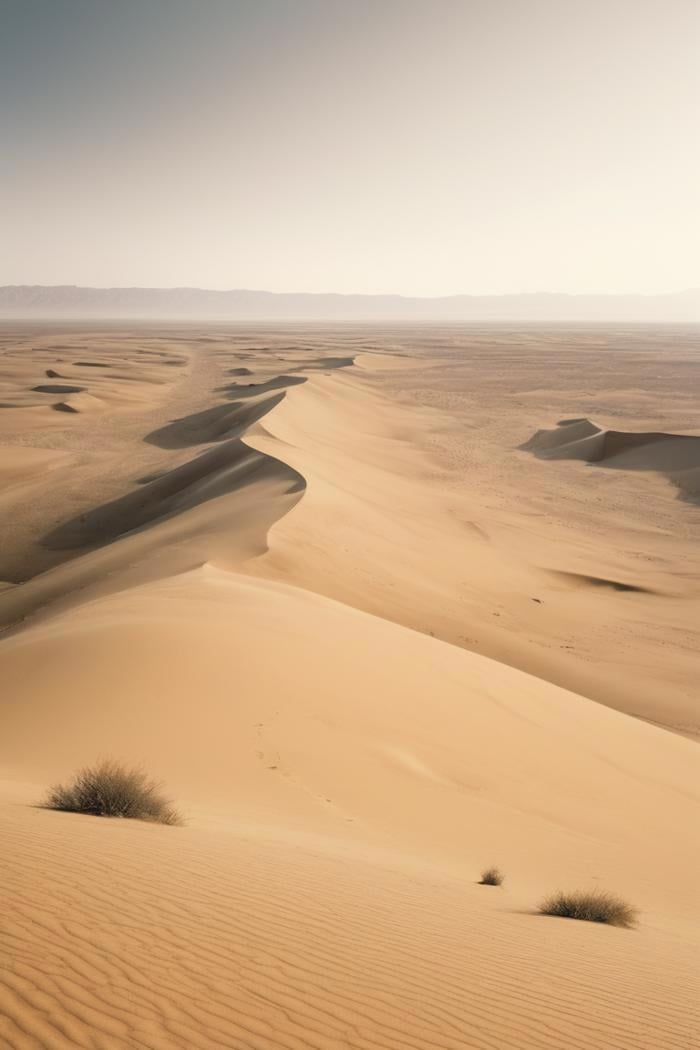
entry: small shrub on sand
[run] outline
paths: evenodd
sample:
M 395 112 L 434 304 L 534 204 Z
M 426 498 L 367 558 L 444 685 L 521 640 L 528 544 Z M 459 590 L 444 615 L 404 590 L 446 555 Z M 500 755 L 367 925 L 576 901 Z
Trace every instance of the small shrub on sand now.
M 481 874 L 480 885 L 499 886 L 504 882 L 504 875 L 497 867 L 493 866 L 484 870 Z
M 138 768 L 131 769 L 111 760 L 105 760 L 91 767 L 86 767 L 79 771 L 69 783 L 52 787 L 44 803 L 45 808 L 103 816 L 137 819 L 172 825 L 181 823 L 181 817 L 161 792 L 161 786 Z
M 544 914 L 606 924 L 623 927 L 630 927 L 635 925 L 638 913 L 637 909 L 620 898 L 607 892 L 594 890 L 590 891 L 558 892 L 544 899 L 538 909 Z

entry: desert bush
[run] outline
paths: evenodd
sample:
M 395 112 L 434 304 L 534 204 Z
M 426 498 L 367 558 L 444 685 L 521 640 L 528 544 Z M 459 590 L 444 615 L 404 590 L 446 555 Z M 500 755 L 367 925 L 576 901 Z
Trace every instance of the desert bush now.
M 481 873 L 480 884 L 483 885 L 500 886 L 504 880 L 504 875 L 497 867 L 493 866 L 486 869 Z
M 163 796 L 160 784 L 150 779 L 144 771 L 138 768 L 128 768 L 113 760 L 107 760 L 80 770 L 69 783 L 51 788 L 44 802 L 46 808 L 104 816 L 137 819 L 172 825 L 181 823 L 181 818 L 168 799 Z
M 637 909 L 620 898 L 608 892 L 596 890 L 592 891 L 576 891 L 567 893 L 559 891 L 544 899 L 538 908 L 543 914 L 608 924 L 616 926 L 629 927 L 635 924 L 638 913 Z

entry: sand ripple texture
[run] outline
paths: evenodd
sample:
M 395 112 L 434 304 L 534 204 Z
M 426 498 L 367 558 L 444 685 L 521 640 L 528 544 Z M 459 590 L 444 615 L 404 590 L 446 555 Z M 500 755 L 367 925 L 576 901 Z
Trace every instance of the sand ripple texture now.
M 99 819 L 60 815 L 5 806 L 2 811 L 3 976 L 0 985 L 0 1042 L 12 1050 L 88 1048 L 239 1048 L 243 1050 L 372 1048 L 386 1050 L 534 1048 L 688 1050 L 695 1046 L 699 1020 L 690 955 L 683 978 L 675 938 L 558 921 L 521 913 L 508 897 L 387 859 L 372 865 L 350 853 L 237 835 L 234 843 L 225 835 L 114 822 L 107 830 Z

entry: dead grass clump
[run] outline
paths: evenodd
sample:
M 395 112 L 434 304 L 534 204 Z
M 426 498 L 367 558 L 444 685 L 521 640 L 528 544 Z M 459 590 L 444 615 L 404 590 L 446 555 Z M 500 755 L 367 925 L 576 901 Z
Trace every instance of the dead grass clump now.
M 130 769 L 110 759 L 81 769 L 68 784 L 52 787 L 44 803 L 45 808 L 103 816 L 136 819 L 172 825 L 180 824 L 182 820 L 170 801 L 163 796 L 160 784 L 150 779 L 143 770 L 136 768 Z
M 540 912 L 544 914 L 612 925 L 622 927 L 630 927 L 636 924 L 638 909 L 613 894 L 603 891 L 591 891 L 557 892 L 543 900 L 539 907 Z
M 493 866 L 484 870 L 481 874 L 480 883 L 482 885 L 499 886 L 504 882 L 504 875 L 497 867 Z

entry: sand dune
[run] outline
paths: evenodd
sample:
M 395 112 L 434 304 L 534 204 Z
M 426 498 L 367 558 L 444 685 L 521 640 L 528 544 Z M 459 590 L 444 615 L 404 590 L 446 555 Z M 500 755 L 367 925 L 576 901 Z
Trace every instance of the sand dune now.
M 140 489 L 61 526 L 43 538 L 45 546 L 58 549 L 90 547 L 108 542 L 148 525 L 166 520 L 232 491 L 236 491 L 254 480 L 258 482 L 271 478 L 285 482 L 290 492 L 300 491 L 304 484 L 303 478 L 284 464 L 250 450 L 237 439 L 230 439 L 186 463 L 142 485 Z
M 84 348 L 80 336 L 74 344 L 57 343 L 49 336 L 41 334 L 35 339 L 27 339 L 21 327 L 17 338 L 5 335 L 0 348 L 0 396 L 5 408 L 27 409 L 51 403 L 49 397 L 87 392 L 110 403 L 114 407 L 125 407 L 153 397 L 153 388 L 171 382 L 174 378 L 172 366 L 185 367 L 188 358 L 165 347 L 156 349 L 137 345 L 131 346 L 117 336 L 113 339 L 101 340 L 100 352 L 90 359 L 75 359 L 71 353 Z M 55 383 L 46 383 L 45 378 L 61 380 Z M 31 423 L 37 425 L 36 415 Z
M 55 410 L 75 413 L 99 411 L 103 408 L 105 404 L 103 400 L 85 391 L 81 391 L 73 394 L 68 398 L 62 401 L 56 403 L 52 406 Z
M 693 960 L 673 934 L 626 933 L 545 919 L 484 896 L 490 891 L 390 856 L 353 857 L 347 847 L 334 853 L 300 837 L 292 844 L 257 836 L 244 826 L 238 833 L 185 829 L 174 835 L 125 822 L 113 828 L 108 844 L 96 822 L 31 812 L 29 825 L 11 808 L 2 835 L 12 849 L 4 883 L 14 905 L 7 932 L 15 961 L 2 990 L 3 1038 L 8 1046 L 69 1048 L 97 1043 L 110 1047 L 266 1049 L 279 1047 L 484 1048 L 652 1047 L 667 1050 L 692 1046 L 697 1021 L 692 998 Z M 52 866 L 51 883 L 40 877 L 42 863 Z M 47 901 L 39 916 L 29 902 Z
M 265 421 L 265 429 L 247 439 L 262 451 L 283 456 L 308 480 L 306 497 L 278 526 L 270 552 L 245 568 L 249 572 L 289 581 L 513 665 L 611 705 L 686 732 L 700 731 L 694 682 L 697 671 L 695 652 L 679 650 L 669 679 L 666 645 L 673 630 L 689 628 L 696 639 L 693 614 L 697 608 L 697 581 L 692 576 L 683 591 L 680 573 L 662 581 L 637 562 L 626 566 L 612 549 L 607 557 L 597 537 L 592 550 L 576 548 L 577 534 L 563 529 L 554 543 L 543 542 L 533 530 L 531 516 L 512 501 L 499 521 L 489 506 L 493 499 L 492 465 L 485 468 L 486 491 L 483 503 L 473 485 L 481 477 L 471 469 L 464 491 L 448 484 L 415 445 L 429 439 L 439 423 L 432 412 L 402 411 L 378 393 L 387 373 L 387 358 L 361 357 L 354 371 L 339 373 L 321 384 L 311 381 L 282 402 Z M 591 589 L 589 598 L 582 598 L 580 576 L 621 582 L 626 588 Z M 635 674 L 641 659 L 646 664 L 643 682 Z
M 145 436 L 144 440 L 165 449 L 182 448 L 230 439 L 241 435 L 259 419 L 268 413 L 282 398 L 283 394 L 274 394 L 270 398 L 257 391 L 251 403 L 244 404 L 239 401 L 219 405 L 174 421 Z
M 301 376 L 285 375 L 279 375 L 261 382 L 239 383 L 230 383 L 220 388 L 220 392 L 229 394 L 230 398 L 256 398 L 264 394 L 274 391 L 282 390 L 305 382 L 305 378 Z
M 4 988 L 15 1034 L 45 1005 L 35 1031 L 51 1032 L 57 1047 L 97 1030 L 126 1046 L 130 1036 L 152 1046 L 552 1046 L 683 1046 L 698 1019 L 691 1005 L 695 877 L 688 860 L 695 807 L 686 789 L 695 767 L 695 745 L 471 654 L 297 590 L 208 569 L 91 603 L 5 641 L 2 670 L 16 707 L 3 738 L 3 761 L 37 786 L 101 750 L 107 737 L 114 753 L 137 752 L 189 805 L 190 829 L 115 830 L 93 819 L 6 809 L 10 889 L 19 906 L 10 928 L 19 949 L 16 971 Z M 540 892 L 570 884 L 620 888 L 645 910 L 637 933 L 562 925 L 533 914 Z M 30 852 L 48 861 L 45 875 L 36 867 L 29 898 L 49 901 L 36 933 L 28 938 L 25 869 L 32 869 Z M 496 857 L 508 874 L 508 886 L 496 892 L 475 886 L 480 865 Z M 36 725 L 49 722 L 58 705 L 61 722 L 37 742 Z M 85 970 L 102 974 L 96 991 L 81 992 Z M 631 805 L 645 814 L 643 827 L 628 820 Z M 105 908 L 119 919 L 103 928 Z M 98 870 L 107 849 L 109 877 Z M 65 907 L 72 919 L 59 935 Z M 102 927 L 96 943 L 86 931 Z
M 520 448 L 531 451 L 543 458 L 577 459 L 621 470 L 653 471 L 665 475 L 675 483 L 684 497 L 691 500 L 700 499 L 700 437 L 693 435 L 682 435 L 650 432 L 636 433 L 602 429 L 587 419 L 561 420 L 555 429 L 539 431 Z
M 12 407 L 0 413 L 0 506 L 7 524 L 0 593 L 2 698 L 0 743 L 1 901 L 0 1043 L 12 1047 L 282 1048 L 688 1050 L 698 1032 L 698 798 L 697 729 L 697 575 L 692 565 L 696 507 L 675 499 L 659 462 L 691 471 L 696 440 L 642 425 L 600 428 L 580 413 L 517 451 L 542 409 L 540 390 L 556 370 L 564 386 L 546 397 L 574 409 L 574 380 L 590 348 L 548 332 L 522 350 L 523 335 L 454 332 L 239 330 L 11 330 L 0 358 L 0 378 Z M 188 823 L 176 829 L 36 809 L 46 786 L 107 754 L 139 763 L 166 783 Z M 638 929 L 622 930 L 543 917 L 535 910 L 542 895 L 558 889 L 611 889 L 642 909 Z M 65 398 L 99 398 L 99 412 L 55 412 L 56 395 L 32 392 L 49 364 L 82 390 Z M 609 390 L 633 381 L 625 361 L 607 348 Z M 494 862 L 507 874 L 503 887 L 478 886 L 479 872 Z M 669 402 L 669 429 L 684 430 L 682 397 Z M 586 469 L 594 449 L 615 472 Z M 654 358 L 653 389 L 663 389 L 663 365 Z M 556 464 L 584 446 L 583 462 Z

